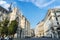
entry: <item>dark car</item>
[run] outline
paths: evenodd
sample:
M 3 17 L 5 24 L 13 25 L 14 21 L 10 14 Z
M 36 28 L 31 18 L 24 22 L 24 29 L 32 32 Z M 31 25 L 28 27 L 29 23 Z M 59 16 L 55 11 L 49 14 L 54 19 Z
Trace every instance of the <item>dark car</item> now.
M 32 38 L 29 36 L 25 36 L 25 38 Z

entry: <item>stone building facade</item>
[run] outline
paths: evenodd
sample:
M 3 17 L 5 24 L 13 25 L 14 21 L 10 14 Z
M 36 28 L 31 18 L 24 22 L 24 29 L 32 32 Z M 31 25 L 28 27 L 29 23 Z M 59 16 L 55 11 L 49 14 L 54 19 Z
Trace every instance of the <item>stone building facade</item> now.
M 48 37 L 56 38 L 60 38 L 60 9 L 56 8 L 57 9 L 52 9 L 48 10 L 48 12 L 45 18 L 44 23 L 45 21 L 44 26 L 44 33 L 45 31 L 44 35 Z
M 60 38 L 60 9 L 59 8 L 55 8 L 55 9 L 49 9 L 42 23 L 42 21 L 36 26 L 35 33 L 36 36 L 40 37 L 41 35 L 40 33 L 45 34 L 43 35 L 44 37 Z M 41 26 L 42 25 L 42 26 Z M 41 29 L 42 29 L 42 30 Z M 41 31 L 40 30 L 41 30 Z M 43 31 L 42 30 L 43 30 Z M 42 31 L 42 32 L 41 31 Z M 43 32 L 43 33 L 42 32 Z
M 15 34 L 15 37 L 18 37 L 18 38 L 24 38 L 25 36 L 30 36 L 30 23 L 24 15 L 22 15 L 21 11 L 19 11 L 19 9 L 15 7 L 12 10 L 11 12 L 0 6 L 0 21 L 2 21 L 6 18 L 11 22 L 12 20 L 17 20 L 18 23 L 17 33 Z M 22 32 L 21 32 L 22 31 Z M 21 34 L 20 34 L 21 33 Z
M 44 35 L 44 21 L 42 21 L 38 23 L 35 29 L 35 37 L 43 37 Z

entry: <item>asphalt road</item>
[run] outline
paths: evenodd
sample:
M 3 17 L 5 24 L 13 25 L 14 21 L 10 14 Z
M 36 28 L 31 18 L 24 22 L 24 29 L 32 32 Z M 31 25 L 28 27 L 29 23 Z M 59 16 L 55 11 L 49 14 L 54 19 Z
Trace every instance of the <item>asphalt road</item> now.
M 51 39 L 53 38 L 26 38 L 22 39 L 13 39 L 16 40 L 60 40 L 60 39 L 55 38 Z

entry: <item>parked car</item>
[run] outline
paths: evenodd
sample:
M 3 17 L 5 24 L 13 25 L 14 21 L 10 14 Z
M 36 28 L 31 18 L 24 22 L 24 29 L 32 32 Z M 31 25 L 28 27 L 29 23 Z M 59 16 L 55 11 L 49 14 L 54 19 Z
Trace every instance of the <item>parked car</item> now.
M 25 38 L 32 38 L 29 36 L 25 36 Z

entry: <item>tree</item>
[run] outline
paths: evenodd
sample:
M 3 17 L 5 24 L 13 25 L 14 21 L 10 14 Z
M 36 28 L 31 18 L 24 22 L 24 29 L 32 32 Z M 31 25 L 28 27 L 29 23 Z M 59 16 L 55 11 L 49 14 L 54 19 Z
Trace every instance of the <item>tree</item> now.
M 6 26 L 7 28 L 9 21 L 10 20 L 5 19 L 3 22 L 3 26 Z
M 2 29 L 3 29 L 1 25 L 1 21 L 0 24 L 0 34 L 1 36 Z
M 0 22 L 0 32 L 1 36 L 7 35 L 5 36 L 10 35 L 14 35 L 16 32 L 18 26 L 18 22 L 15 20 L 11 21 L 10 25 L 9 22 L 9 20 L 5 19 L 4 21 Z
M 0 31 L 1 35 L 7 35 L 8 33 L 8 26 L 9 20 L 6 19 L 1 22 L 0 23 Z
M 5 19 L 2 23 L 2 30 L 1 34 L 9 35 L 8 34 L 8 26 L 9 20 Z
M 8 34 L 10 35 L 14 35 L 16 32 L 18 25 L 18 24 L 16 20 L 15 20 L 11 21 L 11 22 L 8 28 Z

